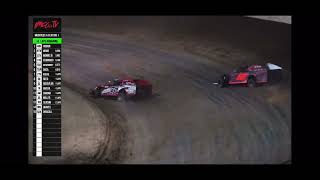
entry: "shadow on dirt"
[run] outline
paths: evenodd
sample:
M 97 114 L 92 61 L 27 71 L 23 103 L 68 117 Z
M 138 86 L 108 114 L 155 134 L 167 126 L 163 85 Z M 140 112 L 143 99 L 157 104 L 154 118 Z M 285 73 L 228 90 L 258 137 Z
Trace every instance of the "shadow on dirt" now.
M 160 94 L 156 93 L 155 93 L 150 96 L 141 97 L 139 96 L 135 96 L 129 99 L 130 100 L 136 102 L 144 101 L 148 101 L 156 98 L 160 96 Z
M 246 88 L 250 89 L 264 87 L 269 86 L 273 86 L 279 84 L 279 81 L 278 83 L 274 82 L 271 83 L 257 84 L 256 83 L 255 87 L 248 87 L 248 85 L 246 84 L 239 84 L 227 85 L 221 89 L 226 88 Z M 221 88 L 217 86 L 219 85 L 217 85 L 215 86 L 218 88 Z
M 135 96 L 128 98 L 125 100 L 123 101 L 131 101 L 135 102 L 148 101 L 156 98 L 160 96 L 160 94 L 156 93 L 155 93 L 150 96 L 143 96 L 145 97 L 139 96 Z M 92 96 L 91 94 L 91 98 L 98 99 L 110 100 L 114 101 L 118 101 L 120 102 L 117 97 L 107 96 L 101 97 L 103 96 L 96 97 L 98 96 Z

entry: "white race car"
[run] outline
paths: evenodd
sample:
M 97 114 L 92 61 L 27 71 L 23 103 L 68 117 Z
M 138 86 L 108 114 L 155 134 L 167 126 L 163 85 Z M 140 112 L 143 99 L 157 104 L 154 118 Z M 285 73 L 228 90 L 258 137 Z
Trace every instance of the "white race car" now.
M 128 78 L 126 79 L 116 79 L 112 81 L 108 81 L 107 83 L 98 85 L 93 89 L 90 90 L 90 94 L 95 97 L 117 97 L 117 100 L 120 101 L 126 100 L 127 98 L 135 96 L 139 96 L 144 97 L 152 95 L 152 86 L 148 81 L 139 79 L 132 79 Z

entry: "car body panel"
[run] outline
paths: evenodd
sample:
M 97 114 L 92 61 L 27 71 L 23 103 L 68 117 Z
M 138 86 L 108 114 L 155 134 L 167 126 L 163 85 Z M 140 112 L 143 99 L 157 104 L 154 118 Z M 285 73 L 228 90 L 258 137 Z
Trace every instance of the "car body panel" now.
M 231 73 L 231 75 L 229 79 L 229 84 L 238 84 L 247 83 L 247 79 L 249 75 L 249 73 L 245 72 L 241 72 L 239 73 Z
M 253 65 L 249 66 L 243 66 L 235 70 L 227 75 L 228 77 L 227 85 L 228 84 L 247 84 L 250 77 L 254 77 L 256 83 L 266 83 L 268 80 L 268 70 L 266 66 L 258 65 Z
M 123 91 L 125 92 L 126 96 L 133 96 L 137 95 L 137 91 L 138 87 L 141 88 L 142 88 L 146 87 L 151 88 L 150 90 L 152 93 L 152 86 L 150 82 L 146 80 L 137 79 L 125 78 L 127 79 L 122 79 L 120 80 L 116 79 L 112 82 L 110 81 L 104 84 L 100 84 L 96 86 L 95 90 L 92 90 L 91 93 L 92 93 L 95 91 L 100 91 L 99 95 L 102 96 L 106 96 L 117 97 Z
M 124 91 L 128 96 L 132 96 L 136 94 L 136 85 L 134 81 L 127 79 L 123 79 L 125 80 L 119 80 L 119 84 L 115 85 L 110 85 L 112 84 L 108 83 L 102 88 L 104 88 L 101 92 L 101 96 L 118 96 L 121 90 L 125 90 Z

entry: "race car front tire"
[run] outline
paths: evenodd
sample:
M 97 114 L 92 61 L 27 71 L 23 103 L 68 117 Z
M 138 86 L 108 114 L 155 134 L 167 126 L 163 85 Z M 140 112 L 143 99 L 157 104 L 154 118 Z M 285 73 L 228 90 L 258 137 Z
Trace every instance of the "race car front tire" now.
M 223 74 L 225 75 L 222 75 L 221 80 L 218 81 L 218 86 L 221 88 L 223 88 L 227 86 L 229 80 L 228 79 L 227 75 Z
M 121 102 L 126 100 L 127 96 L 126 98 L 126 93 L 123 91 L 121 91 L 117 97 L 117 100 Z
M 92 89 L 90 92 L 90 94 L 94 97 L 99 97 L 101 95 L 101 91 L 95 90 Z
M 219 80 L 218 82 L 218 86 L 221 88 L 225 87 L 224 86 L 224 84 L 222 80 Z

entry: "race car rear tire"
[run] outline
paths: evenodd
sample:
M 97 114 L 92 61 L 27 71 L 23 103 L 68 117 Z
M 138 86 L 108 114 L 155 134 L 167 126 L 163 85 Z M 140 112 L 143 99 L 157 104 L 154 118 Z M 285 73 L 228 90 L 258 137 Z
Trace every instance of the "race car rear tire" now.
M 254 79 L 255 78 L 251 78 L 249 79 L 247 85 L 248 83 L 248 87 L 252 87 L 250 88 L 255 87 L 256 87 L 256 83 Z
M 147 86 L 143 88 L 142 91 L 142 97 L 148 97 L 152 95 L 152 87 L 151 86 Z
M 137 87 L 136 96 L 141 97 L 141 98 L 148 97 L 152 96 L 152 86 L 150 85 L 148 86 L 139 86 Z

